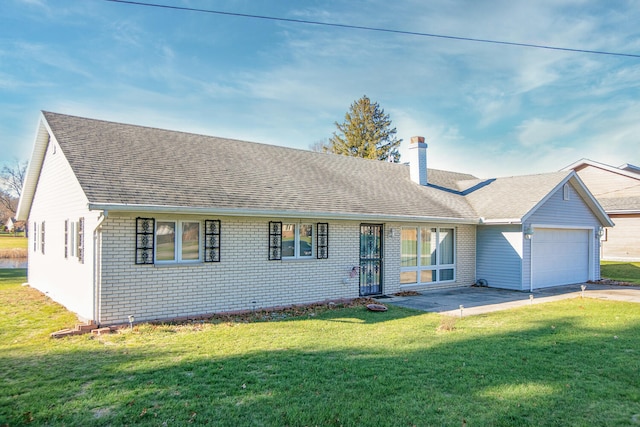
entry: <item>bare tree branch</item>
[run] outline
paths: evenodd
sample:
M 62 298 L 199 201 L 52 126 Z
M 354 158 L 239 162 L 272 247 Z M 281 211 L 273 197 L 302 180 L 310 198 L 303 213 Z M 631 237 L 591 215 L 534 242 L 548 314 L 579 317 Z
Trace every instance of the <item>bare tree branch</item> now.
M 0 178 L 2 181 L 2 187 L 5 192 L 14 197 L 18 198 L 20 197 L 26 173 L 27 163 L 26 161 L 22 162 L 15 158 L 12 164 L 3 166 L 2 170 L 0 173 Z
M 27 162 L 25 161 L 22 162 L 15 158 L 12 164 L 3 166 L 2 170 L 0 172 L 0 205 L 4 208 L 11 212 L 12 216 L 15 216 L 18 201 L 21 194 L 26 174 Z
M 327 139 L 326 138 L 323 140 L 319 140 L 309 145 L 310 150 L 316 152 L 321 152 L 325 153 L 329 152 L 329 143 Z
M 10 211 L 12 216 L 14 216 L 16 211 L 17 205 L 17 199 L 11 196 L 5 192 L 0 190 L 0 210 L 6 211 Z

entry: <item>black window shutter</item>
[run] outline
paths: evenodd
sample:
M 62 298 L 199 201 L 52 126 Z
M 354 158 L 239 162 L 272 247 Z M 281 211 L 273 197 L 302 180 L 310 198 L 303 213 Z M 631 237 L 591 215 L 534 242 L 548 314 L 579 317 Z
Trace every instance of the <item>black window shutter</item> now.
M 79 218 L 78 229 L 77 255 L 80 263 L 84 263 L 84 252 L 85 254 L 84 247 L 84 217 L 80 217 L 82 218 Z
M 269 254 L 268 258 L 270 261 L 281 260 L 282 258 L 282 222 L 271 221 L 269 224 Z
M 44 254 L 45 254 L 45 222 L 43 221 L 41 225 L 41 253 Z
M 204 262 L 220 262 L 221 226 L 221 220 L 205 220 L 205 243 L 204 241 L 205 255 Z
M 154 264 L 154 242 L 155 218 L 144 218 L 138 217 L 136 220 L 136 247 L 135 264 Z
M 66 260 L 68 257 L 68 249 L 69 231 L 69 219 L 65 220 L 64 229 L 64 256 Z
M 329 223 L 317 223 L 317 236 L 316 241 L 317 245 L 316 249 L 317 259 L 328 259 L 329 255 L 328 251 L 329 239 Z

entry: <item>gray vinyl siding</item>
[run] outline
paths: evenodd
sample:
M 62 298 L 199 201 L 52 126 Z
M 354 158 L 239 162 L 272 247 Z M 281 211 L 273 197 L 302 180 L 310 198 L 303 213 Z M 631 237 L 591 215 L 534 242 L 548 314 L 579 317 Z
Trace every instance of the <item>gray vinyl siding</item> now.
M 525 221 L 524 228 L 534 226 L 534 234 L 533 239 L 535 239 L 535 226 L 546 226 L 550 228 L 577 228 L 592 229 L 591 236 L 593 240 L 590 263 L 590 270 L 592 274 L 591 280 L 598 280 L 600 276 L 600 242 L 595 237 L 594 231 L 600 226 L 599 221 L 570 183 L 569 200 L 564 200 L 562 186 Z M 530 290 L 531 278 L 531 241 L 524 241 L 523 261 L 523 290 Z
M 522 290 L 522 259 L 514 245 L 516 235 L 520 235 L 520 245 L 522 245 L 521 229 L 519 225 L 486 225 L 477 227 L 477 268 L 476 273 L 477 279 L 485 279 L 490 287 L 518 290 Z M 511 235 L 511 241 L 506 237 Z
M 573 186 L 569 184 L 570 189 L 569 194 L 569 200 L 563 200 L 563 188 L 561 187 L 541 206 L 528 218 L 525 225 L 534 224 L 539 224 L 562 225 L 569 227 L 597 227 L 600 225 L 598 219 L 584 202 L 578 193 L 574 190 Z

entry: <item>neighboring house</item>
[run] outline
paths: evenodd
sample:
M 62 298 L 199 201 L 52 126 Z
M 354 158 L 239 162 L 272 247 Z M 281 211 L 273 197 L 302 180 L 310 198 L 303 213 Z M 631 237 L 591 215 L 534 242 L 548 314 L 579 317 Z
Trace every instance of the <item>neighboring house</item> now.
M 568 166 L 563 170 L 574 170 L 596 198 L 615 224 L 615 228 L 607 228 L 601 243 L 601 256 L 603 260 L 622 261 L 640 261 L 640 168 L 629 164 L 616 167 L 585 159 L 583 159 Z
M 412 138 L 409 165 L 388 163 L 43 112 L 18 209 L 18 219 L 28 219 L 31 234 L 27 282 L 88 320 L 104 325 L 125 323 L 130 314 L 140 321 L 183 317 L 393 293 L 403 290 L 468 286 L 482 278 L 491 286 L 523 290 L 599 279 L 599 229 L 613 224 L 573 171 L 481 181 L 470 175 L 427 169 L 427 145 L 421 137 Z
M 24 231 L 24 221 L 17 221 L 15 218 L 11 217 L 6 221 L 5 226 L 8 232 L 20 232 Z
M 11 232 L 14 230 L 16 221 L 15 218 L 11 217 L 7 219 L 7 220 L 5 223 L 5 227 L 7 231 Z

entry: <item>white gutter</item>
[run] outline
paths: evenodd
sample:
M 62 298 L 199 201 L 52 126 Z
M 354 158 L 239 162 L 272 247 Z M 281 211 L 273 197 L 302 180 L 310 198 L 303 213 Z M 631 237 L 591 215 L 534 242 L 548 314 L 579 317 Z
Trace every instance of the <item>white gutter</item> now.
M 501 225 L 522 224 L 522 220 L 519 218 L 511 218 L 493 219 L 489 219 L 489 220 L 482 218 L 480 222 L 480 224 Z
M 334 220 L 362 220 L 388 222 L 440 222 L 477 225 L 480 219 L 464 219 L 456 218 L 396 215 L 344 213 L 334 213 L 307 211 L 247 209 L 191 207 L 154 205 L 110 204 L 88 203 L 88 209 L 117 212 L 161 213 L 168 214 L 189 214 L 252 217 L 258 216 L 265 217 L 294 218 L 308 218 Z
M 640 210 L 636 209 L 630 209 L 626 210 L 622 209 L 617 209 L 619 210 L 607 210 L 606 212 L 608 215 L 613 214 L 640 214 Z

